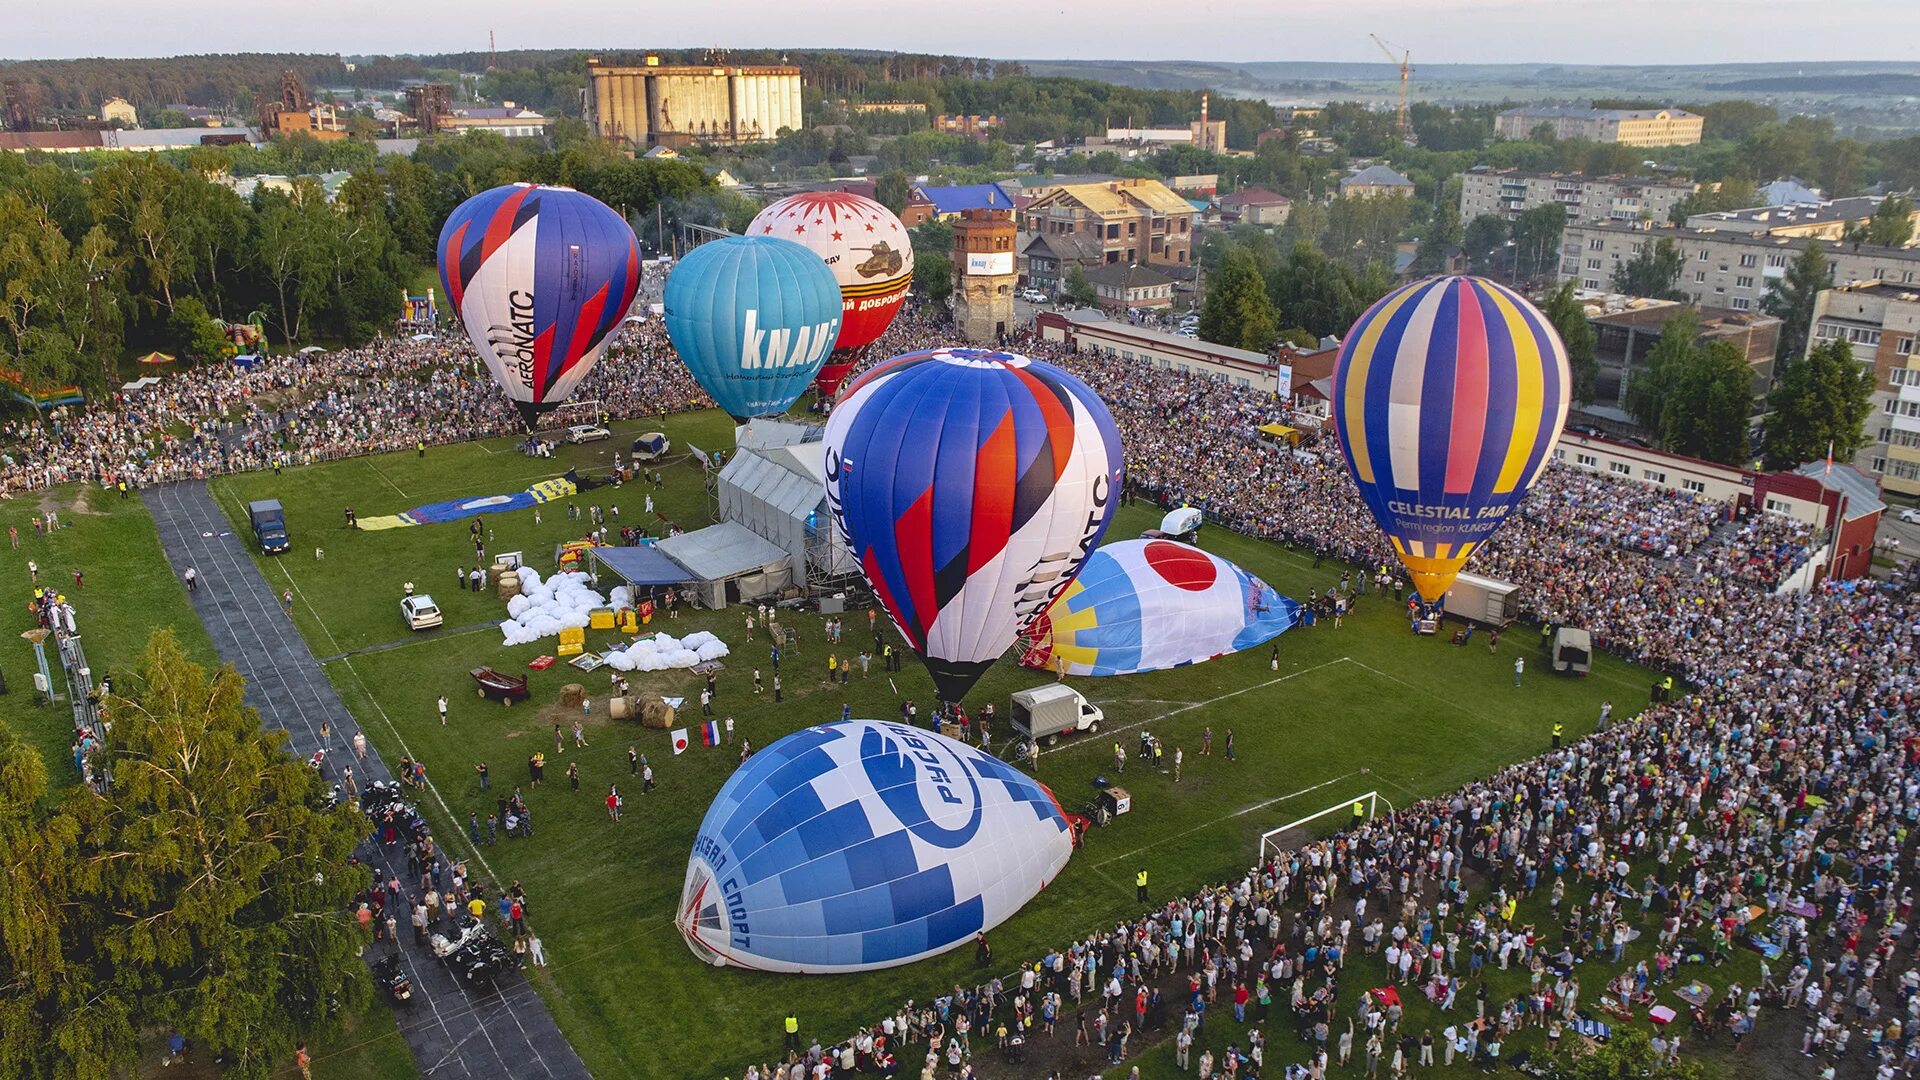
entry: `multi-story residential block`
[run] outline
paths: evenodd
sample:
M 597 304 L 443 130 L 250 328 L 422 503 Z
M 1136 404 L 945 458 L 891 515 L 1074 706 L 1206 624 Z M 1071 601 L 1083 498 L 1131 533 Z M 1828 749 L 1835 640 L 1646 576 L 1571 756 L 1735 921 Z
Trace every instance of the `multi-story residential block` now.
M 1821 293 L 1816 305 L 1809 346 L 1835 340 L 1847 340 L 1857 361 L 1873 371 L 1876 381 L 1872 412 L 1864 428 L 1869 440 L 1853 459 L 1855 466 L 1882 483 L 1885 489 L 1910 496 L 1920 495 L 1920 354 L 1916 354 L 1916 341 L 1920 339 L 1920 288 L 1883 281 L 1871 281 L 1840 286 Z
M 1551 202 L 1565 207 L 1570 223 L 1595 224 L 1610 222 L 1631 222 L 1643 219 L 1666 223 L 1677 205 L 1699 187 L 1690 180 L 1645 176 L 1591 176 L 1574 173 L 1530 173 L 1514 169 L 1498 170 L 1478 167 L 1462 174 L 1460 211 L 1462 222 L 1490 214 L 1512 221 L 1523 212 Z
M 1862 244 L 1670 227 L 1649 228 L 1631 224 L 1569 225 L 1563 235 L 1559 280 L 1574 280 L 1584 289 L 1610 290 L 1614 271 L 1641 251 L 1663 239 L 1673 240 L 1683 257 L 1679 286 L 1695 304 L 1744 311 L 1757 310 L 1773 281 L 1785 275 L 1787 268 L 1807 243 L 1819 244 L 1827 256 L 1830 280 L 1837 284 L 1872 280 L 1910 286 L 1920 281 L 1920 249 L 1878 247 Z
M 1701 141 L 1704 117 L 1674 108 L 1652 109 L 1602 109 L 1567 107 L 1521 107 L 1500 112 L 1496 119 L 1496 132 L 1502 137 L 1515 140 L 1526 139 L 1541 124 L 1550 127 L 1558 139 L 1584 139 L 1595 142 L 1635 146 L 1693 145 Z

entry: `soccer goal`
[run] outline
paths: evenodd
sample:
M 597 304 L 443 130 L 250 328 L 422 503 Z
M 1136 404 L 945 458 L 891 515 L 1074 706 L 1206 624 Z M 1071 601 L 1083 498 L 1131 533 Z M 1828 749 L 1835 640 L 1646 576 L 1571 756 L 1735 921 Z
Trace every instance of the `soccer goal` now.
M 1357 803 L 1363 806 L 1367 820 L 1372 820 L 1377 814 L 1382 803 L 1390 813 L 1394 807 L 1376 788 L 1261 834 L 1259 857 L 1264 864 L 1271 852 L 1282 851 L 1306 841 L 1315 833 L 1307 827 L 1318 821 L 1332 817 L 1338 817 L 1329 827 L 1337 828 L 1345 825 L 1352 819 L 1352 808 Z

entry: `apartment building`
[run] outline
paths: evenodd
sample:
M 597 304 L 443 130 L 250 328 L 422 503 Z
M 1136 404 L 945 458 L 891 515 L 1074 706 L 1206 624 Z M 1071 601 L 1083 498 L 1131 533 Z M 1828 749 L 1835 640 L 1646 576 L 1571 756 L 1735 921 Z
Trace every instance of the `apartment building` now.
M 1701 142 L 1704 117 L 1674 108 L 1629 110 L 1561 107 L 1523 107 L 1500 112 L 1496 118 L 1496 132 L 1502 137 L 1514 140 L 1527 139 L 1535 128 L 1546 124 L 1560 140 L 1577 139 L 1631 146 L 1658 146 L 1691 145 Z
M 1676 206 L 1699 187 L 1690 180 L 1645 176 L 1591 176 L 1574 173 L 1530 173 L 1515 169 L 1500 170 L 1481 167 L 1462 173 L 1460 212 L 1463 223 L 1489 213 L 1512 221 L 1523 212 L 1552 202 L 1565 207 L 1570 223 L 1593 224 L 1647 220 L 1667 222 Z
M 1121 179 L 1103 183 L 1062 185 L 1035 198 L 1024 210 L 1024 229 L 1049 236 L 1086 235 L 1100 241 L 1103 263 L 1188 265 L 1191 257 L 1194 206 L 1156 179 Z
M 1661 239 L 1671 239 L 1681 251 L 1684 262 L 1679 285 L 1697 305 L 1743 311 L 1757 310 L 1772 281 L 1781 277 L 1807 243 L 1820 244 L 1827 256 L 1830 280 L 1839 284 L 1872 280 L 1910 286 L 1920 282 L 1920 249 L 1875 247 L 1869 245 L 1674 227 L 1650 228 L 1627 224 L 1569 225 L 1563 236 L 1559 281 L 1575 280 L 1582 289 L 1609 290 L 1615 269 Z
M 1920 286 L 1897 285 L 1884 280 L 1845 285 L 1821 293 L 1816 305 L 1810 342 L 1814 344 L 1840 339 L 1849 342 L 1856 360 L 1872 369 L 1876 380 L 1872 414 L 1865 427 L 1870 442 L 1852 459 L 1856 467 L 1880 482 L 1886 490 L 1920 497 L 1920 355 L 1916 355 L 1916 340 L 1920 338 Z

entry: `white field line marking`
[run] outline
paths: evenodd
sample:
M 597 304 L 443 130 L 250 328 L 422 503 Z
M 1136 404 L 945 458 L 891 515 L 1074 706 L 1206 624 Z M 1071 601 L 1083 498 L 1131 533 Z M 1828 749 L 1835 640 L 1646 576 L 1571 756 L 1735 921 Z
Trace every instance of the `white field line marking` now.
M 1345 662 L 1356 662 L 1345 656 L 1230 692 L 1205 701 L 1191 703 L 1140 721 L 1114 728 L 1105 728 L 1109 733 L 1118 734 L 1239 696 L 1246 693 L 1262 689 Z M 1097 741 L 1092 739 L 1078 739 L 1051 750 L 1041 750 L 1040 754 L 1054 754 L 1097 745 Z
M 1161 838 L 1132 851 L 1095 864 L 1096 870 L 1112 863 L 1125 860 L 1166 842 L 1182 838 L 1256 811 L 1332 785 L 1336 783 L 1362 775 L 1362 770 L 1355 770 L 1348 773 L 1305 787 L 1293 792 L 1257 803 L 1211 820 L 1188 830 Z
M 459 828 L 459 821 L 444 801 L 433 781 L 428 779 L 427 788 L 440 808 L 451 829 L 472 852 L 474 857 L 486 872 L 490 880 L 497 884 L 501 880 L 492 870 L 477 845 L 472 844 L 464 831 Z M 409 746 L 376 697 L 355 669 L 349 657 L 340 661 L 352 675 L 367 699 L 373 706 L 392 734 L 403 753 L 408 759 L 419 760 Z

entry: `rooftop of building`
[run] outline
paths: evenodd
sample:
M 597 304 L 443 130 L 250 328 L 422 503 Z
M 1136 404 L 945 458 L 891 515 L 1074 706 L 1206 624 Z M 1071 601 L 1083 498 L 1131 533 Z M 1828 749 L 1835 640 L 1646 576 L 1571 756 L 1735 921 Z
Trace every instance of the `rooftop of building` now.
M 1637 222 L 1608 222 L 1578 223 L 1570 221 L 1566 227 L 1567 232 L 1634 234 L 1660 239 L 1664 238 L 1709 241 L 1747 246 L 1798 251 L 1809 243 L 1818 243 L 1829 252 L 1844 249 L 1849 252 L 1867 251 L 1878 257 L 1906 260 L 1920 261 L 1920 248 L 1889 248 L 1854 242 L 1773 235 L 1738 231 L 1657 225 L 1650 227 Z
M 924 196 L 939 214 L 952 214 L 972 208 L 1014 209 L 1016 205 L 1013 195 L 997 182 L 983 184 L 943 186 L 919 185 L 914 189 Z
M 1629 119 L 1655 119 L 1664 117 L 1678 119 L 1695 119 L 1697 115 L 1678 108 L 1642 109 L 1597 109 L 1589 107 L 1561 106 L 1525 106 L 1501 111 L 1500 116 L 1559 117 L 1624 120 Z
M 1410 179 L 1387 165 L 1375 164 L 1360 170 L 1342 179 L 1341 186 L 1367 186 L 1410 187 L 1415 186 Z
M 1086 271 L 1085 276 L 1089 283 L 1096 285 L 1108 285 L 1131 289 L 1164 286 L 1172 283 L 1172 278 L 1146 266 L 1120 263 L 1102 265 Z
M 1600 183 L 1662 185 L 1692 188 L 1694 183 L 1683 178 L 1644 174 L 1609 174 L 1599 175 L 1582 172 L 1540 171 L 1479 165 L 1466 170 L 1468 175 L 1492 176 L 1502 178 L 1546 180 L 1585 183 Z
M 1811 203 L 1796 203 L 1755 207 L 1693 215 L 1688 218 L 1689 227 L 1713 227 L 1696 225 L 1696 222 L 1722 222 L 1765 226 L 1769 228 L 1814 225 L 1861 220 L 1872 217 L 1881 201 L 1871 196 L 1856 196 Z

